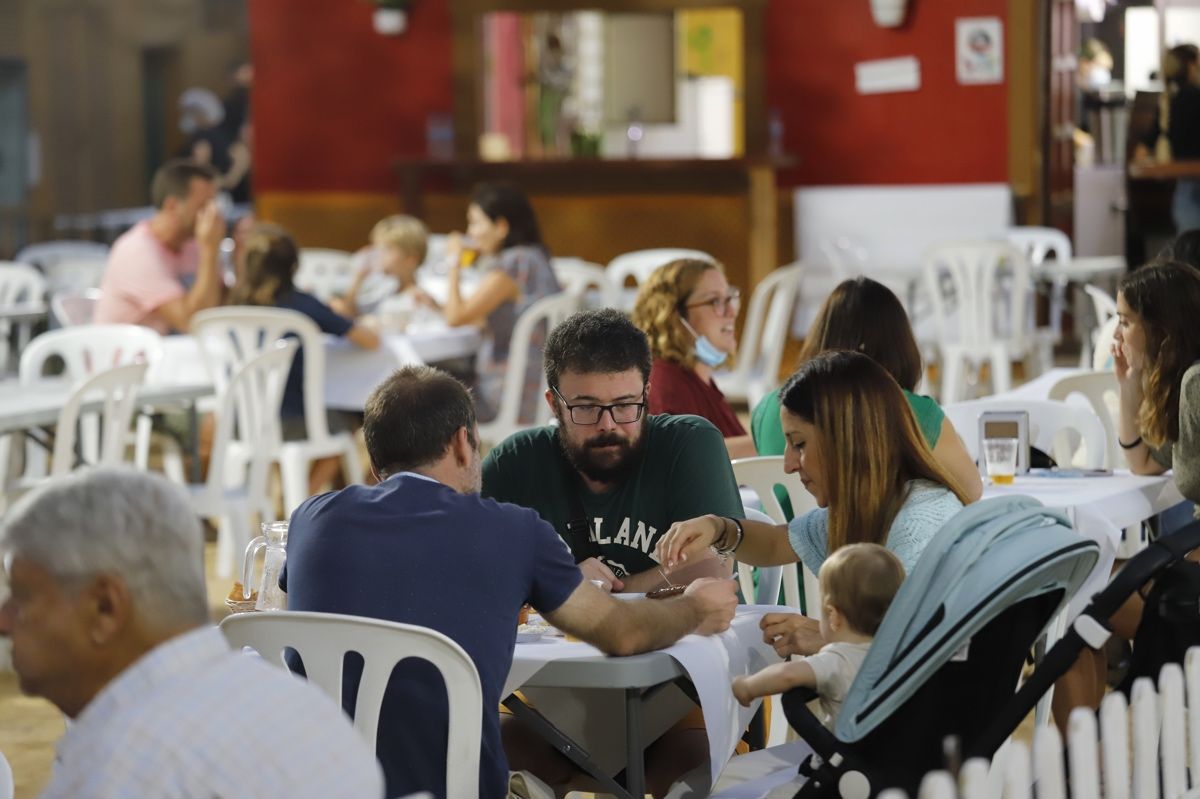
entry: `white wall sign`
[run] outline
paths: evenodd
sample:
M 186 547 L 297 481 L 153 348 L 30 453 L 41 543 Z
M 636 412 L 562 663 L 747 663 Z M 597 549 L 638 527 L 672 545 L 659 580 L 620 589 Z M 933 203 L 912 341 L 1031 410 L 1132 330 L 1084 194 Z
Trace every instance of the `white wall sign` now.
M 917 58 L 910 56 L 896 58 L 862 62 L 855 64 L 856 87 L 859 94 L 870 94 L 909 91 L 914 91 L 920 88 L 920 66 Z
M 956 70 L 958 82 L 962 84 L 993 84 L 1002 82 L 1004 73 L 1003 54 L 1004 50 L 1002 21 L 996 17 L 957 18 L 955 26 L 956 42 Z

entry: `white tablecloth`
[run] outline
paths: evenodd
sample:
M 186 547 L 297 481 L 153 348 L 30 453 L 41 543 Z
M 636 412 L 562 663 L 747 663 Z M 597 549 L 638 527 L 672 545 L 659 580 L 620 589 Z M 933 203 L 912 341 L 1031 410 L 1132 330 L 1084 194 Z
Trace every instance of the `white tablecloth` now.
M 1108 583 L 1123 529 L 1138 524 L 1184 501 L 1170 474 L 1158 476 L 1140 476 L 1123 471 L 1109 476 L 1066 478 L 1035 476 L 1017 476 L 1012 486 L 985 485 L 984 497 L 1011 495 L 1028 495 L 1036 498 L 1049 507 L 1065 509 L 1072 518 L 1076 530 L 1099 543 L 1101 550 L 1100 559 L 1084 584 L 1070 602 L 1069 609 L 1072 618 L 1084 607 L 1094 594 Z
M 731 628 L 722 634 L 710 636 L 689 635 L 660 652 L 675 659 L 686 672 L 694 685 L 704 714 L 710 749 L 710 774 L 713 785 L 733 752 L 737 743 L 760 703 L 756 701 L 750 708 L 742 708 L 733 697 L 730 684 L 734 675 L 753 673 L 779 660 L 773 649 L 762 641 L 759 621 L 764 614 L 771 612 L 798 612 L 791 608 L 772 606 L 740 606 Z M 532 681 L 536 684 L 536 674 L 550 662 L 602 656 L 600 651 L 588 644 L 567 642 L 560 639 L 544 639 L 536 643 L 518 644 L 515 650 L 512 668 L 504 687 L 504 696 Z M 551 708 L 539 707 L 545 716 L 552 716 Z M 576 739 L 585 749 L 589 749 L 589 740 Z M 563 729 L 574 738 L 580 731 Z M 610 700 L 611 705 L 621 705 L 619 701 Z
M 373 352 L 359 349 L 345 339 L 329 336 L 325 338 L 326 360 L 326 401 L 328 408 L 361 411 L 370 392 L 385 378 L 399 367 L 414 364 L 435 363 L 456 358 L 472 356 L 479 347 L 480 332 L 474 327 L 448 328 L 440 325 L 426 327 L 401 334 L 381 334 L 381 347 Z M 201 356 L 198 343 L 191 335 L 165 337 L 163 357 L 147 375 L 147 384 L 196 384 L 210 381 Z

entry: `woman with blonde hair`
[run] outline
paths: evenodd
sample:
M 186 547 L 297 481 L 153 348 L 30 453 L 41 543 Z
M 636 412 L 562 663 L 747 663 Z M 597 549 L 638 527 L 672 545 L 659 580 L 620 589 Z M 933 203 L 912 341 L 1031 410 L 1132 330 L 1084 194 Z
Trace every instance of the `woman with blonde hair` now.
M 931 455 L 897 381 L 875 361 L 857 352 L 830 350 L 807 361 L 780 391 L 782 428 L 787 441 L 784 472 L 798 474 L 819 507 L 785 525 L 740 521 L 710 515 L 674 524 L 658 544 L 657 555 L 668 570 L 711 547 L 753 566 L 783 565 L 800 561 L 816 574 L 829 554 L 849 543 L 875 543 L 888 547 L 910 573 L 930 539 L 968 500 L 959 482 Z M 767 614 L 761 625 L 781 654 L 810 654 L 822 645 L 815 621 L 793 614 Z
M 978 469 L 957 432 L 933 398 L 915 393 L 923 368 L 921 356 L 906 312 L 898 297 L 886 286 L 867 277 L 857 277 L 841 282 L 822 305 L 804 341 L 799 360 L 802 365 L 824 351 L 842 349 L 861 352 L 879 363 L 899 384 L 920 430 L 934 457 L 960 484 L 971 502 L 982 496 L 982 483 Z M 751 428 L 758 455 L 779 455 L 785 452 L 786 444 L 780 424 L 780 397 L 772 392 L 762 399 L 752 412 Z
M 715 369 L 725 363 L 736 351 L 735 321 L 740 307 L 740 292 L 728 284 L 720 264 L 696 259 L 680 259 L 668 263 L 656 270 L 640 287 L 631 320 L 647 335 L 653 357 L 648 398 L 650 414 L 688 414 L 700 416 L 712 422 L 723 435 L 731 458 L 754 456 L 753 442 L 713 379 Z

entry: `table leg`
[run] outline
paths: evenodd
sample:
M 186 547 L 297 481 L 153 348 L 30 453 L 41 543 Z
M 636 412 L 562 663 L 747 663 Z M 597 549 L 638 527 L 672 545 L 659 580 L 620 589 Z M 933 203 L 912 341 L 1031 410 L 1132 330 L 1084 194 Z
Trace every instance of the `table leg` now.
M 627 748 L 626 771 L 626 787 L 629 794 L 639 799 L 645 795 L 645 782 L 644 753 L 642 741 L 642 693 L 640 689 L 628 688 L 625 692 L 626 716 L 626 742 Z
M 189 481 L 194 484 L 202 483 L 202 474 L 199 447 L 199 419 L 196 401 L 192 400 L 187 406 L 188 422 L 188 449 L 191 459 Z

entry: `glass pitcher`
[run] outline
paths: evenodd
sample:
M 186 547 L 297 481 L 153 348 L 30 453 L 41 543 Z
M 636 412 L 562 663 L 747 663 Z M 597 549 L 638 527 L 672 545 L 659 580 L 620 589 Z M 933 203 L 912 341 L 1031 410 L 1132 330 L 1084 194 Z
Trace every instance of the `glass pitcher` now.
M 259 549 L 265 548 L 263 571 L 255 606 L 256 611 L 287 610 L 286 593 L 280 589 L 278 582 L 286 560 L 286 549 L 288 526 L 286 520 L 261 524 L 262 534 L 251 541 L 247 547 L 245 554 L 243 578 L 243 596 L 249 600 L 256 557 Z

